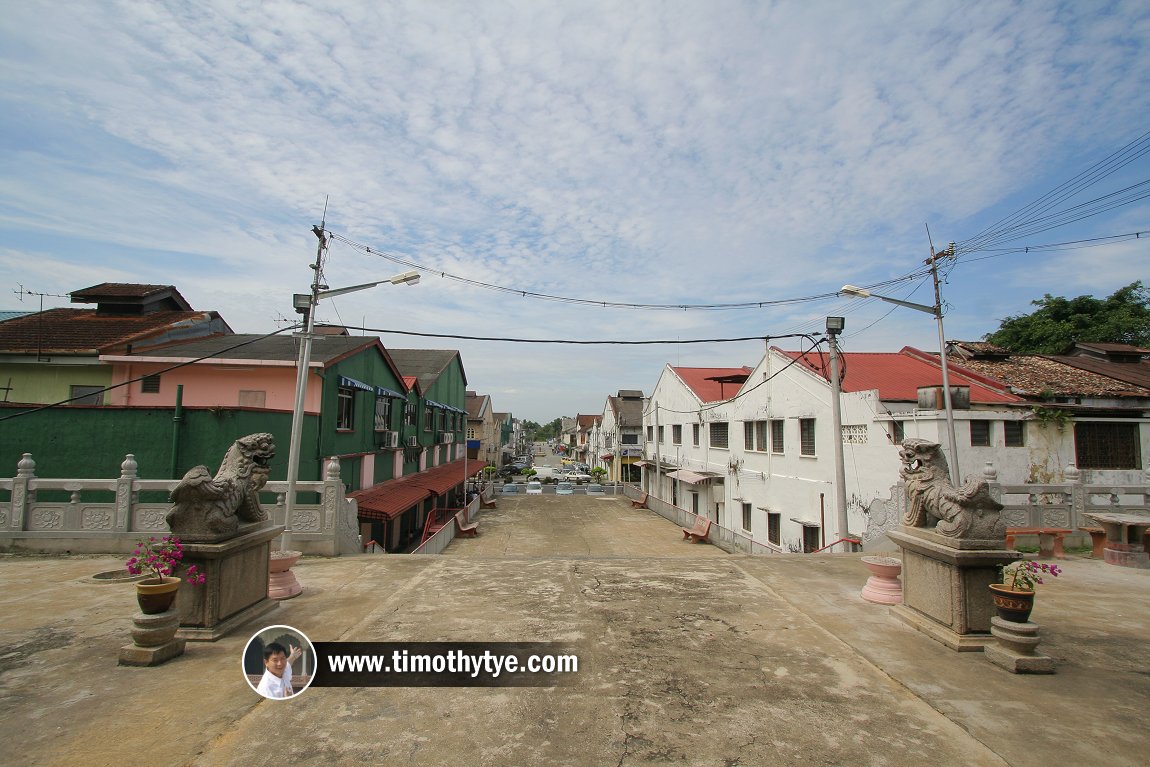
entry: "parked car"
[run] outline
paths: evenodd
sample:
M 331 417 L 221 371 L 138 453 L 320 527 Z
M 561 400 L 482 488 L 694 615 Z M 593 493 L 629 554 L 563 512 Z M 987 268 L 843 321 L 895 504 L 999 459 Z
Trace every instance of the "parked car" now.
M 560 480 L 579 483 L 584 482 L 590 482 L 592 479 L 591 475 L 571 467 L 556 470 L 555 475 Z

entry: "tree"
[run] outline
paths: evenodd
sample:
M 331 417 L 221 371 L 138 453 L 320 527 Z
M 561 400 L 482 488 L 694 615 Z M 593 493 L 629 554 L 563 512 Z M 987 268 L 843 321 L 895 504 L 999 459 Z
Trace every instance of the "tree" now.
M 1139 280 L 1120 289 L 1103 301 L 1086 295 L 1071 299 L 1046 294 L 1043 299 L 1030 302 L 1037 308 L 1033 313 L 1006 317 L 996 332 L 983 336 L 985 340 L 1016 353 L 1043 354 L 1063 354 L 1075 343 L 1121 343 L 1144 347 L 1150 345 L 1150 293 Z

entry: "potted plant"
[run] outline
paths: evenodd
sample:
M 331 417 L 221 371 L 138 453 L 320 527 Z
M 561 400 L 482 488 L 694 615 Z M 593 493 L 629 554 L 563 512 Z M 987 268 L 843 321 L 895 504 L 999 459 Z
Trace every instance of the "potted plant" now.
M 1022 623 L 1028 622 L 1034 604 L 1035 586 L 1044 582 L 1043 575 L 1056 577 L 1064 571 L 1055 564 L 1040 563 L 1033 560 L 1023 560 L 1000 568 L 1001 582 L 989 584 L 993 602 L 1000 618 L 1008 621 Z
M 164 536 L 159 539 L 153 536 L 145 540 L 139 540 L 131 556 L 124 565 L 133 576 L 143 574 L 150 576 L 136 583 L 137 600 L 142 612 L 146 614 L 157 614 L 167 611 L 174 602 L 182 579 L 172 576 L 183 557 L 183 547 L 176 536 Z M 193 585 L 203 584 L 207 576 L 193 565 L 187 569 L 186 580 Z

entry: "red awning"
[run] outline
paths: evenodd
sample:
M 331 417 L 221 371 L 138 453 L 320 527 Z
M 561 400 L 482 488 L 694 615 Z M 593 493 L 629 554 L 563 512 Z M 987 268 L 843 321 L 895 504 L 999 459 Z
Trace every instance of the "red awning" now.
M 397 517 L 413 506 L 432 496 L 444 495 L 454 487 L 464 482 L 464 461 L 460 459 L 425 471 L 382 482 L 366 489 L 353 492 L 348 496 L 358 501 L 358 518 L 388 520 Z M 483 468 L 472 461 L 468 471 L 474 466 Z

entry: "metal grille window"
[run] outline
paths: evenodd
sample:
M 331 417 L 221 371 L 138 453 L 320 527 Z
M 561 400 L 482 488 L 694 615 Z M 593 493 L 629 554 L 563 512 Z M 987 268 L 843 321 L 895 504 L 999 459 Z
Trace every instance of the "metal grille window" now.
M 1005 442 L 1005 446 L 1010 447 L 1021 447 L 1025 446 L 1025 424 L 1020 421 L 1003 421 Z
M 646 428 L 646 442 L 653 442 L 654 440 L 653 426 L 648 425 Z
M 748 421 L 744 423 L 744 449 L 750 451 L 754 451 L 754 422 Z
M 416 404 L 410 401 L 405 403 L 404 418 L 405 425 L 414 426 L 416 423 Z
M 728 422 L 713 422 L 709 424 L 709 443 L 711 447 L 725 449 L 729 448 L 728 429 Z
M 657 428 L 658 434 L 658 442 L 661 444 L 665 444 L 665 427 L 661 425 Z
M 387 397 L 376 397 L 375 406 L 374 431 L 385 431 L 390 429 L 391 400 Z
M 800 433 L 800 454 L 804 456 L 812 456 L 816 455 L 815 430 L 815 419 L 809 418 L 804 419 L 799 419 Z
M 989 421 L 970 421 L 970 446 L 990 446 L 990 425 Z
M 639 435 L 634 433 L 624 433 L 620 435 L 620 444 L 625 445 L 639 445 Z
M 350 388 L 339 387 L 337 397 L 337 411 L 336 428 L 339 430 L 350 430 L 354 429 L 354 390 Z
M 700 428 L 699 424 L 692 424 L 692 438 L 694 446 L 700 446 Z
M 157 374 L 145 376 L 141 381 L 140 393 L 160 393 L 160 382 L 161 376 Z
M 431 432 L 434 428 L 434 409 L 430 406 L 425 404 L 424 409 L 423 430 Z
M 752 504 L 743 502 L 742 505 L 742 529 L 749 532 L 751 531 L 752 517 Z
M 768 512 L 767 516 L 768 520 L 768 541 L 773 544 L 777 545 L 781 545 L 781 514 Z
M 770 420 L 771 434 L 771 452 L 777 454 L 784 454 L 784 426 L 785 422 L 782 420 Z
M 1080 422 L 1074 424 L 1075 446 L 1078 469 L 1136 469 L 1141 467 L 1139 424 L 1133 423 Z
M 901 445 L 905 438 L 905 426 L 903 421 L 894 421 L 892 424 L 892 441 L 896 444 Z
M 676 445 L 682 445 L 682 425 L 672 425 L 672 443 Z

